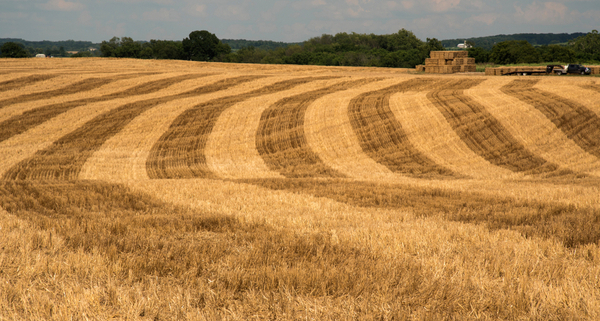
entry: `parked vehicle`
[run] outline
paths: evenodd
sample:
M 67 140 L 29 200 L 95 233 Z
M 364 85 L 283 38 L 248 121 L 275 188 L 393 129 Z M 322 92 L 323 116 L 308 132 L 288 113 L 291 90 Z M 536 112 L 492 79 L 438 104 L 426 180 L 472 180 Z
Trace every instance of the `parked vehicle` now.
M 534 70 L 532 67 L 532 70 L 523 70 L 506 73 L 503 75 L 521 75 L 526 76 L 524 75 L 543 74 L 551 74 L 553 73 L 557 75 L 569 74 L 573 74 L 590 75 L 591 73 L 590 68 L 581 65 L 575 64 L 570 64 L 568 65 L 547 65 L 546 69 L 545 71 L 541 70 Z
M 592 72 L 591 71 L 590 69 L 584 66 L 576 64 L 568 64 L 570 65 L 562 66 L 564 68 L 554 68 L 554 72 L 558 75 L 567 74 L 575 74 L 588 75 Z

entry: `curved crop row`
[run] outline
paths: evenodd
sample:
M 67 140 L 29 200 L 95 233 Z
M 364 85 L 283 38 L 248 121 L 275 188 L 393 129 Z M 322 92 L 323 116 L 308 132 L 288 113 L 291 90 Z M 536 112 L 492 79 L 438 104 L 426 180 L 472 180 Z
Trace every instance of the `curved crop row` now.
M 143 76 L 147 74 L 124 74 L 120 75 L 101 78 L 91 78 L 83 80 L 59 89 L 50 90 L 46 91 L 27 94 L 3 100 L 0 100 L 0 109 L 11 104 L 21 103 L 61 96 L 89 91 L 101 86 L 108 84 L 117 80 L 129 79 Z
M 436 164 L 425 155 L 420 152 L 412 145 L 403 129 L 401 124 L 395 117 L 389 106 L 389 100 L 393 94 L 410 91 L 422 91 L 437 85 L 436 81 L 428 79 L 414 79 L 380 90 L 363 94 L 353 99 L 349 105 L 348 112 L 352 127 L 358 138 L 363 151 L 374 160 L 388 168 L 392 171 L 418 177 L 443 176 L 449 177 L 457 175 L 450 170 Z
M 252 98 L 286 90 L 302 84 L 317 80 L 331 78 L 329 77 L 307 77 L 293 79 L 280 82 L 256 90 L 251 92 L 217 99 L 198 105 L 181 114 L 171 125 L 168 131 L 164 133 L 158 142 L 154 145 L 147 161 L 147 170 L 150 178 L 177 178 L 210 177 L 214 175 L 207 165 L 206 160 L 205 149 L 208 138 L 218 118 L 223 111 L 238 103 Z
M 24 160 L 4 173 L 4 178 L 13 180 L 36 179 L 45 179 L 68 180 L 76 179 L 86 161 L 94 152 L 100 148 L 105 141 L 116 134 L 141 113 L 160 104 L 177 99 L 196 96 L 226 89 L 239 84 L 261 78 L 263 76 L 242 76 L 226 79 L 212 84 L 199 87 L 183 93 L 140 101 L 123 105 L 97 117 L 89 121 L 84 125 L 73 132 L 59 139 L 49 147 L 36 153 L 33 157 Z
M 484 223 L 490 230 L 503 229 L 514 229 L 526 236 L 535 236 L 551 239 L 556 239 L 568 247 L 573 247 L 600 242 L 600 222 L 597 218 L 600 213 L 600 209 L 551 204 L 535 201 L 517 201 L 509 197 L 490 196 L 470 191 L 452 191 L 438 188 L 367 182 L 348 181 L 341 179 L 324 180 L 306 179 L 255 179 L 236 181 L 242 183 L 247 183 L 275 190 L 281 190 L 319 197 L 325 197 L 340 202 L 361 207 L 388 208 L 402 210 L 409 210 L 419 216 L 441 216 L 449 220 L 467 223 Z
M 308 106 L 316 100 L 328 94 L 366 84 L 378 80 L 377 78 L 342 82 L 328 87 L 300 94 L 280 100 L 263 112 L 256 135 L 256 142 L 257 150 L 271 170 L 276 171 L 287 177 L 343 177 L 344 175 L 326 165 L 312 150 L 308 145 L 305 135 L 304 124 L 305 113 Z
M 584 150 L 597 157 L 600 157 L 600 117 L 595 113 L 584 106 L 573 101 L 565 99 L 552 93 L 534 88 L 538 80 L 516 80 L 501 88 L 503 92 L 533 106 L 541 112 L 572 140 Z
M 527 174 L 547 174 L 557 171 L 559 167 L 530 152 L 509 133 L 496 118 L 491 115 L 485 108 L 464 94 L 464 91 L 479 84 L 484 80 L 474 79 L 467 79 L 452 82 L 428 93 L 427 97 L 440 111 L 458 135 L 474 152 L 495 165 L 517 172 L 523 172 Z
M 91 103 L 110 100 L 124 97 L 128 97 L 152 93 L 185 80 L 208 76 L 203 74 L 188 74 L 149 82 L 119 92 L 108 94 L 98 97 L 88 98 L 56 104 L 52 104 L 36 108 L 10 118 L 0 123 L 0 142 L 22 133 L 50 119 L 71 109 Z
M 38 82 L 48 80 L 59 76 L 55 74 L 45 74 L 43 75 L 34 75 L 26 76 L 6 81 L 0 82 L 0 92 L 11 90 L 25 86 L 31 84 Z

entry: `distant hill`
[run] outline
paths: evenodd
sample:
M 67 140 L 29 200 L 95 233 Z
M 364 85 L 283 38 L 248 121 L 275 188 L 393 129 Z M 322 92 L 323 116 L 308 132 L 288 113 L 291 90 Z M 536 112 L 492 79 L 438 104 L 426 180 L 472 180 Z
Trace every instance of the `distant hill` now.
M 455 47 L 460 43 L 463 43 L 465 40 L 473 42 L 477 46 L 489 50 L 498 42 L 513 40 L 525 40 L 535 46 L 540 45 L 561 44 L 566 43 L 571 40 L 587 34 L 588 33 L 563 33 L 557 34 L 549 33 L 541 34 L 529 33 L 505 35 L 504 34 L 484 37 L 466 38 L 443 40 L 441 41 L 444 47 L 448 48 Z
M 222 42 L 229 45 L 234 51 L 241 49 L 245 47 L 249 47 L 251 46 L 257 49 L 269 50 L 273 50 L 279 48 L 283 48 L 287 47 L 291 45 L 301 45 L 303 42 L 297 43 L 289 43 L 272 41 L 260 40 L 257 41 L 240 39 L 221 39 Z
M 60 41 L 30 41 L 18 38 L 0 38 L 0 45 L 1 45 L 7 42 L 14 42 L 23 44 L 26 48 L 30 48 L 41 49 L 42 52 L 48 49 L 52 49 L 56 47 L 55 49 L 62 47 L 67 51 L 84 51 L 90 48 L 94 48 L 99 49 L 100 45 L 89 41 L 76 41 L 72 40 Z

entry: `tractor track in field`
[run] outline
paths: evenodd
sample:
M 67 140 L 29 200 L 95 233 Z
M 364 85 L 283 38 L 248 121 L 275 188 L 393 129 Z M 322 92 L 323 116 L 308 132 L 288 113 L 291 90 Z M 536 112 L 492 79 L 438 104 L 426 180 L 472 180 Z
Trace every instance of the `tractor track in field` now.
M 600 93 L 600 84 L 596 83 L 590 83 L 586 85 L 579 85 L 580 88 L 592 90 L 597 92 Z
M 73 132 L 60 138 L 47 148 L 39 151 L 33 156 L 22 161 L 8 170 L 3 177 L 9 180 L 30 180 L 34 179 L 53 180 L 68 180 L 77 179 L 78 175 L 88 158 L 101 147 L 104 142 L 115 135 L 135 118 L 145 111 L 161 104 L 178 99 L 193 97 L 226 89 L 236 85 L 262 78 L 265 76 L 240 76 L 219 81 L 215 83 L 203 86 L 178 94 L 144 100 L 126 104 L 111 110 L 94 118 Z
M 551 163 L 532 153 L 516 140 L 502 124 L 481 105 L 463 93 L 464 91 L 477 85 L 485 80 L 473 79 L 466 79 L 449 83 L 427 94 L 427 97 L 433 105 L 439 109 L 453 129 L 471 150 L 494 165 L 516 172 L 532 175 L 539 174 L 551 176 L 556 175 L 572 174 L 570 170 L 560 169 L 558 165 Z
M 365 154 L 386 167 L 393 172 L 400 173 L 410 176 L 420 178 L 442 177 L 450 178 L 459 176 L 450 170 L 439 165 L 434 162 L 415 148 L 409 140 L 401 124 L 395 117 L 389 105 L 390 97 L 394 94 L 411 91 L 421 91 L 431 89 L 436 85 L 440 85 L 438 81 L 418 78 L 413 80 L 409 80 L 393 86 L 376 91 L 365 93 L 351 100 L 348 109 L 348 115 L 354 131 Z
M 277 191 L 285 191 L 294 193 L 328 198 L 338 202 L 360 207 L 408 210 L 421 217 L 442 216 L 447 220 L 468 223 L 485 224 L 489 230 L 508 229 L 516 230 L 526 236 L 536 236 L 548 239 L 556 239 L 568 247 L 575 247 L 588 244 L 594 244 L 600 241 L 600 230 L 599 209 L 547 203 L 536 201 L 519 201 L 509 197 L 501 197 L 481 194 L 476 191 L 455 191 L 429 187 L 422 187 L 399 184 L 389 184 L 378 182 L 362 182 L 343 179 L 333 179 L 325 180 L 305 178 L 295 179 L 284 178 L 284 179 L 274 178 L 270 179 L 244 179 L 232 180 L 233 182 L 249 184 Z
M 600 158 L 600 117 L 594 112 L 582 105 L 549 92 L 534 88 L 539 80 L 516 80 L 501 88 L 502 92 L 518 99 L 534 107 L 542 113 L 559 129 L 570 139 L 587 152 L 596 157 Z
M 216 177 L 208 167 L 206 160 L 205 150 L 207 141 L 219 117 L 225 110 L 238 103 L 252 98 L 287 90 L 299 85 L 318 80 L 337 78 L 335 77 L 307 77 L 282 81 L 256 90 L 251 92 L 212 100 L 193 107 L 182 114 L 172 123 L 168 131 L 163 134 L 159 140 L 153 147 L 148 158 L 146 166 L 149 177 L 157 179 L 171 178 Z
M 187 74 L 148 82 L 119 92 L 108 94 L 98 97 L 88 98 L 43 106 L 25 112 L 19 115 L 14 116 L 0 123 L 0 142 L 22 133 L 33 127 L 37 126 L 48 120 L 72 109 L 81 106 L 92 103 L 111 100 L 126 97 L 142 95 L 156 92 L 162 89 L 185 80 L 194 79 L 209 76 L 205 74 Z
M 54 78 L 58 76 L 58 74 L 49 74 L 45 75 L 32 75 L 18 78 L 2 82 L 0 82 L 0 92 L 2 92 L 15 89 L 32 84 Z
M 140 73 L 138 74 L 127 74 L 112 76 L 101 78 L 91 78 L 79 81 L 62 88 L 39 92 L 32 93 L 10 98 L 4 100 L 0 100 L 0 109 L 13 104 L 22 103 L 45 99 L 61 96 L 79 93 L 92 90 L 118 80 L 129 79 L 149 75 L 146 73 Z
M 309 146 L 304 131 L 305 115 L 308 106 L 318 99 L 329 94 L 367 84 L 381 79 L 374 78 L 342 82 L 328 87 L 300 94 L 280 100 L 263 112 L 256 136 L 256 144 L 258 152 L 271 170 L 281 173 L 285 177 L 295 178 L 304 177 L 344 177 L 345 175 L 327 166 Z

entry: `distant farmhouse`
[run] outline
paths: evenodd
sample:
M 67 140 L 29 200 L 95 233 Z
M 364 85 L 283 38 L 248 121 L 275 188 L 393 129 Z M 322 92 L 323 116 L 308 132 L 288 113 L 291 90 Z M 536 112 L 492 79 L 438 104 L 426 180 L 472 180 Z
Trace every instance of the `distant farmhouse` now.
M 468 45 L 466 40 L 465 39 L 464 43 L 461 43 L 457 45 L 458 48 L 465 49 L 473 47 L 469 44 Z

